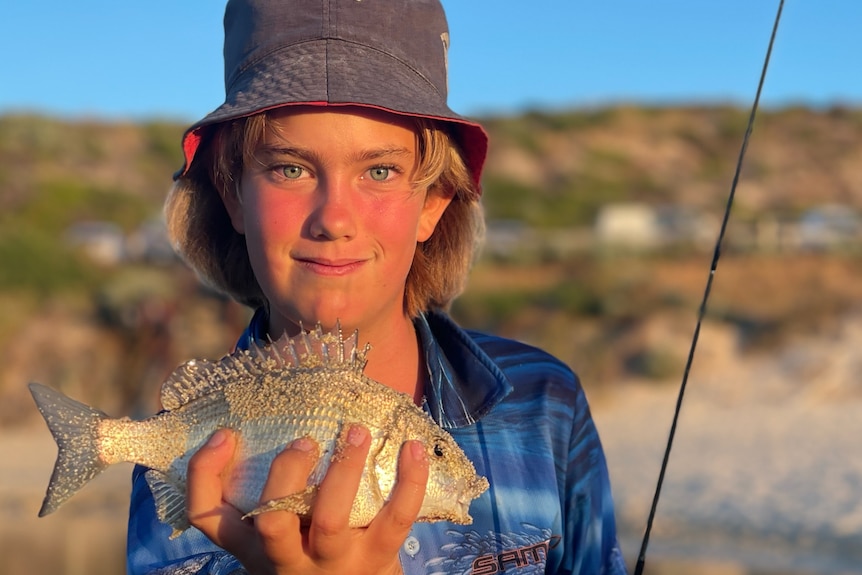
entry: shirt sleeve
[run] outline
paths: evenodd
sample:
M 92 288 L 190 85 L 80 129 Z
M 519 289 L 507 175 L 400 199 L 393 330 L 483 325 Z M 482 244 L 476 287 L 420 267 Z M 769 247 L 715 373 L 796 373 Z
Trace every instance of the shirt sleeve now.
M 240 575 L 246 573 L 239 561 L 229 553 L 214 544 L 196 528 L 190 528 L 174 539 L 170 539 L 172 528 L 159 520 L 156 514 L 153 496 L 144 476 L 146 468 L 136 465 L 133 475 L 127 539 L 127 575 Z
M 583 390 L 579 389 L 577 396 L 569 452 L 564 507 L 566 516 L 565 523 L 566 548 L 582 550 L 573 557 L 574 561 L 568 567 L 573 574 L 584 575 L 602 574 L 611 575 L 626 575 L 627 569 L 617 538 L 613 499 L 605 456 Z

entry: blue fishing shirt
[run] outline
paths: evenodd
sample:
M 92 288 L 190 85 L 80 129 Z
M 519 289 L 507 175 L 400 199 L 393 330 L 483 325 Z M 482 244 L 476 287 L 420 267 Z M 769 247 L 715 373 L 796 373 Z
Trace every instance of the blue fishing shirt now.
M 415 523 L 399 554 L 404 575 L 472 574 L 477 575 L 590 574 L 625 575 L 626 569 L 617 539 L 610 486 L 605 457 L 579 379 L 566 365 L 541 350 L 512 340 L 461 329 L 445 313 L 429 312 L 415 320 L 427 367 L 428 381 L 423 408 L 443 428 L 449 432 L 491 487 L 471 504 L 472 525 L 458 525 L 447 522 Z M 146 469 L 139 466 L 134 470 L 128 533 L 127 568 L 129 575 L 224 575 L 245 573 L 239 562 L 193 527 L 170 541 L 171 528 L 157 520 L 153 497 L 143 475 Z M 241 348 L 265 338 L 266 316 L 258 311 L 237 345 Z

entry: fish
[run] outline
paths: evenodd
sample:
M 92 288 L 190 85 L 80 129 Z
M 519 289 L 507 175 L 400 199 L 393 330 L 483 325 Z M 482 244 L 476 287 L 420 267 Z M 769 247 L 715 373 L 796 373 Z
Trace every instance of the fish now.
M 132 462 L 149 468 L 145 474 L 160 520 L 173 528 L 172 537 L 178 536 L 190 526 L 185 509 L 188 463 L 193 454 L 219 429 L 229 428 L 239 436 L 223 499 L 248 516 L 281 508 L 295 513 L 306 523 L 310 520 L 318 486 L 340 448 L 339 439 L 351 424 L 361 424 L 370 431 L 371 445 L 348 521 L 351 527 L 367 526 L 388 499 L 396 481 L 398 452 L 405 441 L 416 439 L 424 444 L 429 462 L 429 480 L 417 521 L 471 524 L 470 504 L 490 487 L 454 439 L 406 395 L 364 375 L 370 345 L 359 348 L 357 330 L 345 338 L 340 325 L 325 333 L 320 325 L 313 329 L 235 351 L 216 361 L 191 359 L 177 368 L 161 386 L 162 411 L 146 419 L 114 418 L 38 382 L 29 385 L 33 398 L 57 444 L 58 454 L 39 516 L 51 514 L 101 471 L 118 462 Z M 312 438 L 319 444 L 319 455 L 304 490 L 270 502 L 259 502 L 273 458 L 295 439 L 304 437 Z

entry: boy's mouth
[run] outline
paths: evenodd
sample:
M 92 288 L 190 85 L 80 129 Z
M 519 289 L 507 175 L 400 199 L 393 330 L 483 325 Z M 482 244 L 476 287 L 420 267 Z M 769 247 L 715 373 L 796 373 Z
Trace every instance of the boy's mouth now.
M 364 260 L 349 258 L 334 259 L 320 258 L 297 258 L 297 262 L 303 267 L 317 274 L 334 276 L 347 275 L 357 270 L 363 266 L 365 262 Z

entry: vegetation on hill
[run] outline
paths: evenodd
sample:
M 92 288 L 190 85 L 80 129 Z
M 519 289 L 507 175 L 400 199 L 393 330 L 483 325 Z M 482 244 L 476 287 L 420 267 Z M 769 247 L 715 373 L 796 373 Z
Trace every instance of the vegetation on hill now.
M 109 123 L 93 120 L 67 121 L 35 116 L 0 116 L 0 344 L 8 355 L 0 383 L 0 420 L 13 418 L 21 411 L 24 383 L 31 378 L 97 395 L 100 389 L 121 387 L 117 407 L 153 403 L 157 384 L 176 363 L 192 356 L 217 356 L 229 349 L 246 313 L 204 289 L 176 262 L 130 262 L 110 267 L 87 258 L 69 241 L 69 227 L 82 222 L 110 222 L 129 235 L 158 216 L 173 173 L 182 163 L 179 142 L 184 126 L 161 122 Z M 642 108 L 625 106 L 553 112 L 533 111 L 518 116 L 485 118 L 491 145 L 484 182 L 486 214 L 491 222 L 514 222 L 532 230 L 556 231 L 591 227 L 601 207 L 612 202 L 686 206 L 719 214 L 726 200 L 747 119 L 747 111 L 728 107 Z M 515 261 L 497 253 L 479 262 L 469 289 L 452 311 L 466 325 L 524 339 L 547 348 L 576 367 L 587 382 L 604 384 L 634 375 L 664 380 L 679 373 L 708 266 L 708 253 L 669 251 L 642 256 L 589 252 Z M 734 218 L 744 220 L 764 215 L 793 216 L 813 206 L 832 202 L 859 209 L 862 197 L 862 110 L 837 108 L 821 110 L 794 108 L 761 111 L 746 158 Z M 856 304 L 861 266 L 848 255 L 732 254 L 719 274 L 710 317 L 735 326 L 745 343 L 768 344 L 786 333 L 810 328 Z

